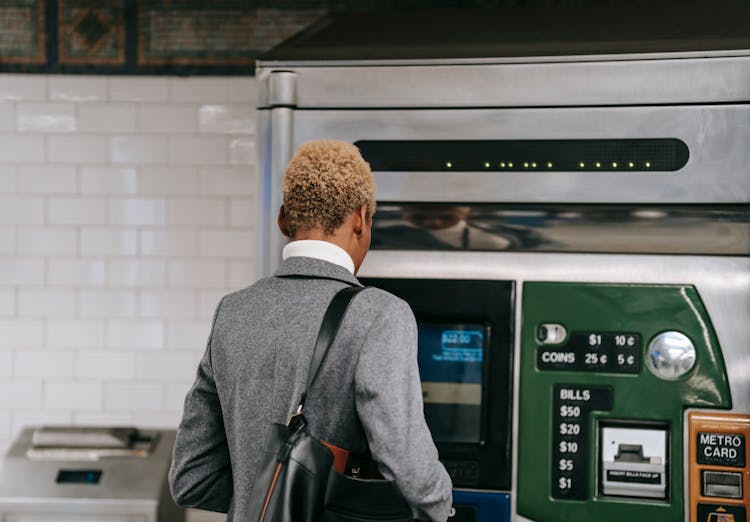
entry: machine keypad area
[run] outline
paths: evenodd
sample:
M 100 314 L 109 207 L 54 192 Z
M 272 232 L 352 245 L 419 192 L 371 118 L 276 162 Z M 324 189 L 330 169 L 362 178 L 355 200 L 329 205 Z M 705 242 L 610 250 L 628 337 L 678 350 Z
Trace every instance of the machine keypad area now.
M 589 471 L 588 418 L 591 411 L 607 411 L 612 408 L 613 392 L 609 386 L 588 386 L 556 384 L 554 388 L 552 467 L 551 496 L 556 499 L 585 500 L 589 495 Z
M 450 518 L 450 522 L 476 522 L 478 517 L 478 510 L 476 506 L 464 506 L 456 505 L 453 507 L 454 513 Z
M 472 460 L 441 460 L 451 478 L 454 484 L 469 485 L 473 485 L 479 483 L 479 463 Z
M 640 371 L 641 345 L 641 336 L 637 333 L 631 333 L 573 332 L 567 344 L 560 346 L 545 346 L 538 349 L 537 354 L 537 369 L 542 370 L 600 372 L 636 374 Z

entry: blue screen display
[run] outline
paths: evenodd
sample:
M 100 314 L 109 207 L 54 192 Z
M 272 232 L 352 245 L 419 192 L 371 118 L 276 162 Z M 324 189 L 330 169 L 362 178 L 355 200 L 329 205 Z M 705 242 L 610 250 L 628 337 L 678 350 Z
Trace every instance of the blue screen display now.
M 483 324 L 460 324 L 430 323 L 420 322 L 418 326 L 418 360 L 423 396 L 425 417 L 435 440 L 441 442 L 475 443 L 480 441 L 484 350 L 486 332 Z
M 419 344 L 418 361 L 422 381 L 465 383 L 477 383 L 481 384 L 484 340 L 484 329 L 482 325 L 459 325 L 455 324 L 443 325 L 420 323 L 418 327 Z

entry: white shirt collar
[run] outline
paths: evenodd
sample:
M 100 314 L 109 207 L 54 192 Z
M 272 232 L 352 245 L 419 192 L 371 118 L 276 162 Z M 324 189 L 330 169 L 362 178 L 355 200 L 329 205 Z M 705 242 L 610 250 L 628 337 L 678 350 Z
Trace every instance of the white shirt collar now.
M 335 264 L 344 268 L 354 275 L 354 262 L 348 253 L 342 248 L 330 242 L 319 240 L 297 240 L 289 243 L 282 249 L 282 259 L 285 260 L 290 257 L 308 257 L 323 260 Z

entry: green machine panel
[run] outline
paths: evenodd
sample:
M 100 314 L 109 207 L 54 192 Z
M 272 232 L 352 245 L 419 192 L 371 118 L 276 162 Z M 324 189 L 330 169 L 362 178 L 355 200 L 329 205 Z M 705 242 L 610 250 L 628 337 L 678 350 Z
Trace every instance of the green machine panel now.
M 532 282 L 523 286 L 520 374 L 517 512 L 534 521 L 685 521 L 683 420 L 685 407 L 731 409 L 731 400 L 723 361 L 714 330 L 696 289 L 689 285 L 643 285 L 552 283 Z

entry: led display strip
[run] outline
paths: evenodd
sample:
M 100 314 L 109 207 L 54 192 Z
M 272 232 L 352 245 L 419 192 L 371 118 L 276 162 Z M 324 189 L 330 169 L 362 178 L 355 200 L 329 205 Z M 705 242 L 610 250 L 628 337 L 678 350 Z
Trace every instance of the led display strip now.
M 673 138 L 649 139 L 532 140 L 362 140 L 355 143 L 374 171 L 481 172 L 572 172 L 676 172 L 686 165 L 689 157 L 689 149 L 683 141 Z

